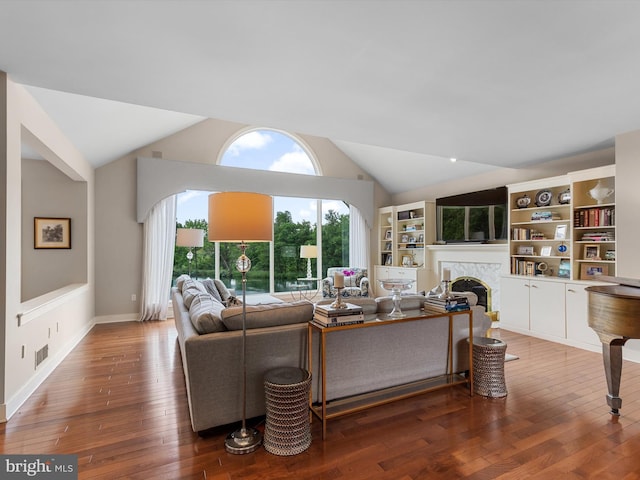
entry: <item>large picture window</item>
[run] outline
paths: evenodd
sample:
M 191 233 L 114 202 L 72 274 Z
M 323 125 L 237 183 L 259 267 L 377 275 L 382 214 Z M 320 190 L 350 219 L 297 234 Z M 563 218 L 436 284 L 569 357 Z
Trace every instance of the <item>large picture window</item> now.
M 300 258 L 300 245 L 322 245 L 317 259 L 312 259 L 313 276 L 321 278 L 327 267 L 349 265 L 349 207 L 342 201 L 274 196 L 274 239 L 272 243 L 260 243 L 250 244 L 247 253 L 252 262 L 251 275 L 247 275 L 247 291 L 251 293 L 290 291 L 297 278 L 306 276 L 307 260 Z M 262 129 L 246 132 L 231 143 L 219 160 L 220 165 L 261 170 L 278 171 L 308 175 L 318 175 L 318 169 L 308 152 L 292 137 L 280 132 Z M 219 278 L 230 288 L 240 289 L 240 275 L 235 268 L 235 260 L 241 253 L 236 245 L 228 243 L 213 244 L 206 240 L 207 224 L 207 199 L 210 192 L 190 191 L 178 195 L 177 218 L 177 227 L 202 228 L 205 232 L 205 246 L 194 251 L 191 266 L 192 276 L 199 278 Z M 188 271 L 187 247 L 175 247 L 174 278 Z

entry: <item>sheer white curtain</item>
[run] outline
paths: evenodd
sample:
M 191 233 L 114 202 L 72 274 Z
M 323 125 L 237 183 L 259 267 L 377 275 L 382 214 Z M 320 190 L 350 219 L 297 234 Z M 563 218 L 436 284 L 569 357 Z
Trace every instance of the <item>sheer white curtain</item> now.
M 357 207 L 350 205 L 349 234 L 349 251 L 350 267 L 366 268 L 371 275 L 369 267 L 370 255 L 370 228 L 368 227 L 364 218 Z
M 153 207 L 144 223 L 143 232 L 143 265 L 141 307 L 141 314 L 140 321 L 155 320 L 166 320 L 172 277 L 176 229 L 176 196 L 173 195 L 161 201 Z

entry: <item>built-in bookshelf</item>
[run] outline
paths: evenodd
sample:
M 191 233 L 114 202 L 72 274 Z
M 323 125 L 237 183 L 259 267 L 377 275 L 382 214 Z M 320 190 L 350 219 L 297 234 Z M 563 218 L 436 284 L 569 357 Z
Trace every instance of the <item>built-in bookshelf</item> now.
M 415 279 L 416 284 L 422 282 L 426 275 L 426 267 L 425 246 L 432 243 L 436 237 L 433 229 L 435 210 L 433 203 L 422 201 L 400 205 L 383 207 L 378 209 L 378 257 L 379 263 L 376 267 L 376 280 L 384 280 L 386 276 L 400 275 L 404 278 Z M 404 271 L 398 269 L 410 269 Z
M 510 273 L 514 275 L 545 277 L 578 280 L 596 280 L 599 274 L 615 276 L 616 255 L 615 224 L 615 166 L 611 165 L 513 185 L 509 185 Z

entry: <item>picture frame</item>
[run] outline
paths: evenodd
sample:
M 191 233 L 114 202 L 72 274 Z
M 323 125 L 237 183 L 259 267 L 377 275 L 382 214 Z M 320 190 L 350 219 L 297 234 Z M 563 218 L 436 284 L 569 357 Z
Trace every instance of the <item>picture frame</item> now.
M 518 246 L 517 253 L 518 251 L 518 255 L 534 255 L 534 247 L 532 246 Z
M 608 265 L 598 264 L 594 264 L 586 263 L 581 265 L 581 273 L 580 278 L 586 280 L 592 280 L 596 279 L 599 275 L 608 275 Z
M 567 227 L 566 223 L 561 225 L 557 225 L 555 231 L 554 239 L 559 240 L 565 240 L 568 238 L 566 237 L 567 231 Z
M 34 217 L 34 249 L 71 249 L 71 218 L 38 217 Z
M 552 248 L 551 246 L 543 246 L 540 251 L 540 255 L 546 257 L 551 256 Z
M 401 238 L 401 243 L 408 243 L 409 241 L 409 236 L 403 234 Z
M 392 243 L 390 242 L 386 242 L 385 245 L 384 249 L 387 251 L 393 250 L 392 249 Z
M 600 246 L 598 245 L 584 245 L 583 259 L 594 260 L 600 260 Z
M 567 260 L 561 260 L 559 264 L 557 276 L 561 278 L 570 278 L 571 272 L 571 265 L 569 261 Z
M 411 267 L 413 263 L 413 260 L 412 255 L 402 255 L 401 259 L 402 261 L 401 263 L 403 267 Z
M 388 254 L 386 258 L 385 265 L 389 266 L 392 265 L 392 255 L 390 254 Z
M 392 236 L 392 231 L 390 230 L 386 230 L 385 235 L 385 240 L 391 240 Z
M 422 233 L 418 235 L 418 243 L 424 243 L 424 233 L 423 235 Z

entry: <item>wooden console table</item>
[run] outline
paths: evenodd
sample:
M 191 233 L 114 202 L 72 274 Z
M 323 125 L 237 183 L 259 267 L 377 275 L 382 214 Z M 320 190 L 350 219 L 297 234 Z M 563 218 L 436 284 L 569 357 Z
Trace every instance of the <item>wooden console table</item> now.
M 326 426 L 327 420 L 424 393 L 429 391 L 461 384 L 468 384 L 470 395 L 473 396 L 473 314 L 472 310 L 444 313 L 426 313 L 422 310 L 405 311 L 406 317 L 393 319 L 384 314 L 366 316 L 365 323 L 340 326 L 326 327 L 312 321 L 308 323 L 308 365 L 309 371 L 313 371 L 312 365 L 313 351 L 313 333 L 317 332 L 319 337 L 321 382 L 322 398 L 318 405 L 313 402 L 313 387 L 310 392 L 309 403 L 312 421 L 314 414 L 322 421 L 322 438 L 326 438 Z M 372 328 L 407 322 L 424 321 L 448 316 L 448 347 L 447 370 L 446 374 L 396 386 L 386 388 L 327 402 L 326 395 L 326 341 L 329 334 L 353 329 Z M 469 343 L 469 365 L 468 376 L 453 373 L 453 318 L 458 315 L 468 315 Z

